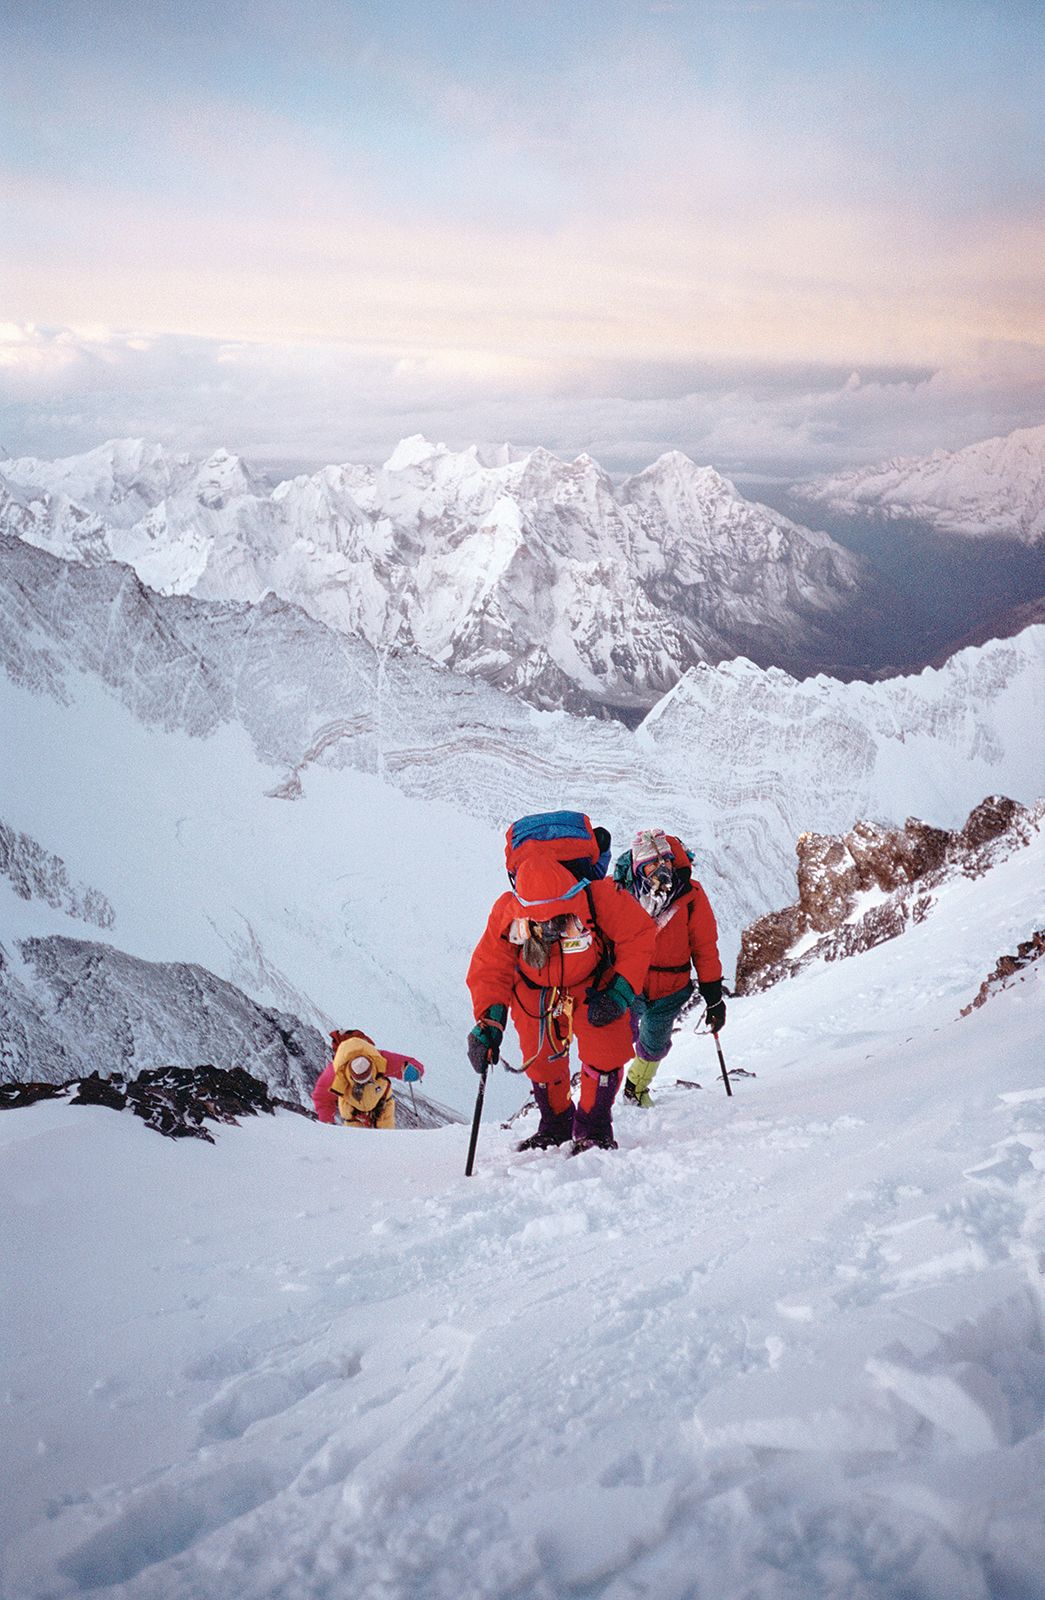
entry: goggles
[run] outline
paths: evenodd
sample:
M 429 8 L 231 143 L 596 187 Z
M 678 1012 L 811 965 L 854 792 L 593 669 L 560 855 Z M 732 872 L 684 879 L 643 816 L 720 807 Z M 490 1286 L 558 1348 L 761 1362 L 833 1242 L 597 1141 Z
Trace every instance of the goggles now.
M 647 859 L 634 868 L 634 875 L 641 883 L 648 884 L 660 883 L 665 885 L 670 881 L 673 869 L 671 862 L 659 857 Z

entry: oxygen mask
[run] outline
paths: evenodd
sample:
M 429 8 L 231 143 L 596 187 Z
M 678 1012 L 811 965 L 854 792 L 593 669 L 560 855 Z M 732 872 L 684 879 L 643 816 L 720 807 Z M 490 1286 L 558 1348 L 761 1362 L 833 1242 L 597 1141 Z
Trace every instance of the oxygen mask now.
M 633 869 L 638 891 L 638 901 L 649 915 L 656 916 L 663 910 L 670 900 L 673 892 L 673 870 L 672 863 L 661 858 L 651 858 Z

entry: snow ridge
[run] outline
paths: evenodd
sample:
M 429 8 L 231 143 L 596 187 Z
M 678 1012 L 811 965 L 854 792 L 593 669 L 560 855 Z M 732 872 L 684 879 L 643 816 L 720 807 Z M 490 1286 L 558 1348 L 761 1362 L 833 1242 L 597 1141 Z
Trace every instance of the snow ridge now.
M 793 486 L 792 492 L 805 502 L 826 504 L 845 514 L 874 510 L 885 516 L 919 518 L 942 531 L 972 538 L 990 536 L 1014 539 L 1033 546 L 1045 540 L 1045 425 L 978 442 L 954 453 L 938 450 L 925 457 L 896 458 L 875 466 L 827 476 Z

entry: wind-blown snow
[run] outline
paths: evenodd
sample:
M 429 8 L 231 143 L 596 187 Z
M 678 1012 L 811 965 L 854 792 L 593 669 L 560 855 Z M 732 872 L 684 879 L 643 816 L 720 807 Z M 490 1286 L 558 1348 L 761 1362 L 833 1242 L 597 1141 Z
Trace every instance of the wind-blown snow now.
M 1017 430 L 1008 435 L 979 442 L 956 452 L 938 450 L 926 457 L 897 458 L 876 466 L 819 478 L 793 487 L 796 494 L 807 501 L 824 503 L 846 514 L 875 509 L 890 517 L 917 517 L 943 531 L 971 537 L 994 536 L 1013 538 L 1032 546 L 1045 540 L 1045 426 Z
M 618 1153 L 514 1155 L 511 1134 L 483 1126 L 475 1178 L 462 1178 L 467 1130 L 359 1135 L 286 1116 L 221 1130 L 216 1148 L 167 1143 L 115 1112 L 44 1105 L 0 1118 L 5 1385 L 0 1589 L 8 1600 L 79 1595 L 102 1600 L 326 1600 L 341 1594 L 414 1600 L 747 1596 L 778 1600 L 1040 1600 L 1045 1562 L 1045 1296 L 1045 1075 L 1040 1050 L 1045 1004 L 1039 968 L 963 1021 L 957 1015 L 999 955 L 1042 922 L 1043 837 L 982 878 L 951 883 L 927 919 L 898 940 L 732 1005 L 723 1042 L 731 1065 L 757 1072 L 724 1097 L 710 1040 L 685 1033 L 660 1075 L 653 1111 L 620 1108 Z M 676 1073 L 704 1088 L 671 1088 Z

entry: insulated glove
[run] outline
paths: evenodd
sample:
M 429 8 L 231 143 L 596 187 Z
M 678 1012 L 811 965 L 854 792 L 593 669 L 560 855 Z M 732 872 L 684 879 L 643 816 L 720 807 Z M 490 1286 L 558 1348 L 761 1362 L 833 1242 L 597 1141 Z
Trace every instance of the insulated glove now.
M 621 974 L 615 973 L 610 983 L 603 989 L 589 988 L 586 993 L 587 1014 L 590 1024 L 595 1027 L 607 1026 L 624 1015 L 635 996 L 635 991 Z
M 722 979 L 705 982 L 700 982 L 698 986 L 702 997 L 706 1003 L 705 1024 L 713 1033 L 721 1032 L 725 1025 L 726 1009 L 722 991 Z
M 507 1016 L 507 1008 L 499 1004 L 490 1007 L 486 1015 L 478 1020 L 468 1036 L 467 1045 L 470 1064 L 477 1073 L 481 1073 L 499 1060 L 500 1045 Z

